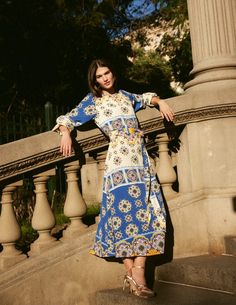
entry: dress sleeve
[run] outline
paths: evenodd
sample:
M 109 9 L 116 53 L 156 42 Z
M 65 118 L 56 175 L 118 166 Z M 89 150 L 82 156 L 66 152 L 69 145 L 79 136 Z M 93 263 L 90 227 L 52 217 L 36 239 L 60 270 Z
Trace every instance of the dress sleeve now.
M 93 96 L 90 92 L 77 106 L 68 113 L 64 115 L 59 116 L 56 120 L 56 124 L 52 130 L 54 131 L 58 131 L 59 125 L 61 125 L 65 126 L 71 131 L 76 127 L 80 126 L 85 123 L 95 118 L 96 112 Z
M 141 94 L 136 94 L 130 93 L 126 91 L 122 90 L 121 92 L 129 98 L 132 102 L 135 112 L 136 112 L 141 109 L 147 107 L 145 106 L 153 107 L 155 106 L 151 103 L 152 96 L 153 97 L 158 95 L 155 93 L 149 92 Z

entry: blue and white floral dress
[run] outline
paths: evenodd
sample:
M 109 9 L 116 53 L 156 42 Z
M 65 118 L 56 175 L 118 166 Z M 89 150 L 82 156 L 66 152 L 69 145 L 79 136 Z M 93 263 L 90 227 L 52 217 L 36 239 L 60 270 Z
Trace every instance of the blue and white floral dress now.
M 105 163 L 105 167 L 102 202 L 100 212 L 100 219 L 97 230 L 94 246 L 90 253 L 94 254 L 101 257 L 123 257 L 146 256 L 159 254 L 164 252 L 164 247 L 166 224 L 166 215 L 159 184 L 151 167 L 150 161 L 144 144 L 143 133 L 139 128 L 137 118 L 135 112 L 150 104 L 151 98 L 156 95 L 153 93 L 145 93 L 141 95 L 132 94 L 122 90 L 118 91 L 120 92 L 110 95 L 104 95 L 98 98 L 89 93 L 69 114 L 61 116 L 57 119 L 57 124 L 67 126 L 70 130 L 90 120 L 94 120 L 97 126 L 109 137 L 110 141 Z

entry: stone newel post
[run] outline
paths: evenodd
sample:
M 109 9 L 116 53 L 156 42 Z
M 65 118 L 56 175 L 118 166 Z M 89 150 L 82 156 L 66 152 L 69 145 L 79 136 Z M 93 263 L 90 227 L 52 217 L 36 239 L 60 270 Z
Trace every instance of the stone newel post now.
M 13 200 L 12 196 L 13 192 L 18 186 L 22 185 L 22 182 L 16 182 L 18 183 L 11 184 L 5 187 L 2 192 L 2 202 L 1 200 L 2 207 L 0 219 L 0 242 L 3 246 L 3 250 L 0 254 L 0 269 L 4 269 L 9 267 L 9 266 L 13 265 L 26 258 L 23 254 L 22 256 L 20 251 L 16 250 L 15 246 L 15 242 L 21 237 L 21 232 L 20 227 L 16 219 L 13 207 Z
M 181 145 L 177 155 L 177 168 L 180 193 L 193 197 L 192 204 L 184 206 L 180 204 L 180 208 L 173 222 L 175 229 L 175 238 L 179 253 L 198 255 L 208 253 L 221 254 L 225 252 L 224 236 L 236 235 L 236 215 L 233 209 L 233 199 L 235 195 L 235 182 L 236 170 L 235 161 L 236 139 L 234 135 L 236 131 L 236 124 L 234 108 L 236 100 L 236 0 L 188 0 L 188 9 L 193 59 L 192 80 L 186 84 L 186 93 L 176 101 L 185 102 L 186 107 L 194 118 L 194 111 L 198 112 L 197 119 L 187 123 L 180 136 Z
M 76 236 L 80 233 L 82 229 L 86 228 L 86 225 L 82 221 L 82 217 L 86 212 L 86 205 L 81 195 L 78 184 L 78 180 L 77 173 L 80 168 L 79 161 L 75 161 L 65 165 L 65 170 L 67 177 L 67 192 L 66 199 L 64 207 L 64 214 L 69 218 L 71 222 L 69 226 L 63 233 L 63 238 L 72 238 Z
M 186 101 L 192 108 L 196 108 L 200 107 L 205 110 L 208 108 L 211 113 L 216 105 L 221 113 L 220 105 L 225 106 L 229 104 L 235 103 L 236 89 L 236 0 L 188 0 L 188 8 L 193 59 L 194 67 L 192 71 L 194 79 L 186 84 L 187 92 L 186 96 Z M 235 153 L 235 137 L 231 136 L 235 127 L 235 118 L 228 116 L 221 119 L 219 116 L 215 119 L 198 121 L 187 125 L 180 137 L 182 143 L 181 148 L 178 154 L 178 172 L 180 192 L 190 192 L 199 190 L 204 188 L 207 189 L 230 187 L 235 185 L 232 178 L 235 176 L 236 172 L 232 157 Z

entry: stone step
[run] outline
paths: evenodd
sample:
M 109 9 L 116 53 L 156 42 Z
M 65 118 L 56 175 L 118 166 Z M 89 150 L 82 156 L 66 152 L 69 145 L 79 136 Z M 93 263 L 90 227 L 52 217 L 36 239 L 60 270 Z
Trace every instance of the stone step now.
M 236 256 L 236 236 L 225 236 L 225 246 L 226 254 L 228 254 Z
M 219 290 L 234 293 L 236 294 L 236 256 L 231 256 L 224 255 L 220 256 L 206 256 L 190 257 L 186 258 L 176 259 L 169 263 L 160 266 L 156 268 L 156 278 L 159 280 L 175 283 L 186 284 L 201 287 Z
M 236 296 L 228 293 L 224 293 L 216 291 L 181 285 L 159 282 L 155 288 L 156 293 L 157 291 L 157 296 L 153 298 L 147 299 L 143 299 L 130 294 L 127 292 L 123 292 L 121 288 L 119 289 L 106 290 L 97 292 L 96 299 L 96 305 L 214 305 L 231 305 L 236 304 Z

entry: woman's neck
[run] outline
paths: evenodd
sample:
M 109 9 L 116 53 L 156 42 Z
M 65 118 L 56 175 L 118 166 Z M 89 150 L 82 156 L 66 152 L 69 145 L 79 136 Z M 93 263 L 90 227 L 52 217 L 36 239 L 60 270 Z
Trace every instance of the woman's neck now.
M 111 90 L 102 90 L 102 95 L 111 95 L 117 93 L 117 91 L 113 88 L 109 89 Z

